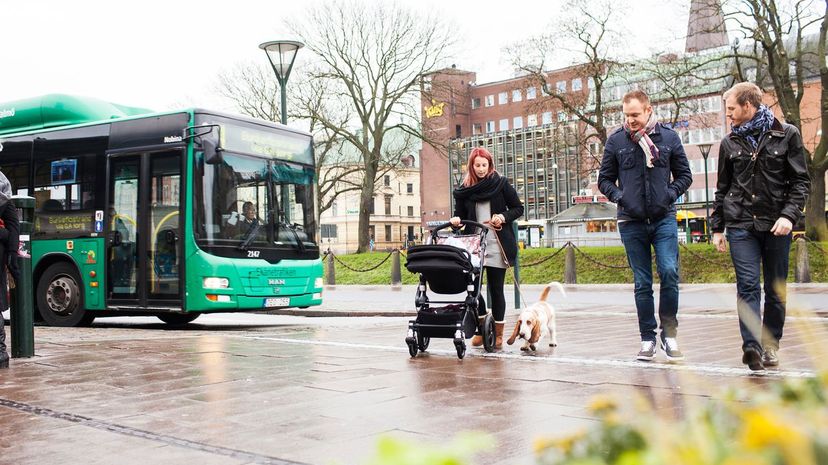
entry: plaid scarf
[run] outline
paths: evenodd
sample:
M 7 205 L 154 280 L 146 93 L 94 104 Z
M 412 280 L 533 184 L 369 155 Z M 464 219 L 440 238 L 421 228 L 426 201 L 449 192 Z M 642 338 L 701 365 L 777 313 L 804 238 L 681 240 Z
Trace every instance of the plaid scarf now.
M 752 119 L 737 126 L 732 126 L 732 133 L 748 141 L 755 150 L 758 145 L 758 138 L 764 133 L 770 130 L 774 122 L 774 116 L 772 111 L 765 105 L 761 104 Z
M 624 129 L 627 133 L 632 141 L 636 143 L 643 149 L 646 166 L 649 168 L 653 168 L 653 162 L 659 158 L 659 151 L 652 141 L 649 136 L 655 128 L 657 123 L 657 121 L 654 111 L 649 118 L 644 128 L 635 131 L 631 130 L 629 125 L 625 120 Z

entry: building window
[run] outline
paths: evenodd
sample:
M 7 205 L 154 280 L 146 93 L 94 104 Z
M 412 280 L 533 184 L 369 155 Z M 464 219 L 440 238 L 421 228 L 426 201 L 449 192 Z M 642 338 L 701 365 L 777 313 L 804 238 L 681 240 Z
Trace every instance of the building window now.
M 534 87 L 530 87 L 526 89 L 526 99 L 528 100 L 535 99 L 536 97 L 536 88 Z
M 385 195 L 384 198 L 385 211 L 385 215 L 391 215 L 391 207 L 392 195 Z
M 471 101 L 471 107 L 472 109 L 476 109 L 479 108 L 481 103 L 480 98 L 473 98 Z
M 389 187 L 390 185 L 391 178 L 390 175 L 385 175 L 384 178 L 384 186 Z
M 523 118 L 520 116 L 518 116 L 513 118 L 513 129 L 521 129 L 523 126 Z
M 409 241 L 413 241 L 415 239 L 414 226 L 408 226 L 407 229 L 407 238 Z
M 582 90 L 582 82 L 581 78 L 576 78 L 571 81 L 571 87 L 573 91 L 578 91 Z
M 414 211 L 413 206 L 407 206 L 407 216 L 411 217 L 414 216 Z
M 559 93 L 565 93 L 566 91 L 566 81 L 564 80 L 562 81 L 558 81 L 556 84 L 556 91 Z
M 392 226 L 390 225 L 385 225 L 385 240 L 386 242 L 390 242 L 392 239 Z
M 537 116 L 536 114 L 532 114 L 527 116 L 527 127 L 533 127 L 537 125 Z
M 520 89 L 517 89 L 512 91 L 512 101 L 514 102 L 518 102 L 522 101 L 522 94 Z
M 462 134 L 462 125 L 455 125 L 455 136 L 456 138 L 460 138 Z
M 486 124 L 486 133 L 496 132 L 495 131 L 495 121 L 488 121 Z
M 335 217 L 338 216 L 338 204 L 336 200 L 334 200 L 331 205 L 331 215 Z
M 487 95 L 485 98 L 484 105 L 485 103 L 485 107 L 490 107 L 494 106 L 494 95 Z
M 473 135 L 477 135 L 482 133 L 482 125 L 479 123 L 474 123 L 473 126 L 472 131 Z
M 333 224 L 321 224 L 321 238 L 337 238 L 337 225 Z
M 564 122 L 567 120 L 567 116 L 565 112 L 561 111 L 559 111 L 557 115 L 557 118 L 558 122 Z
M 406 193 L 409 194 L 413 194 L 413 183 L 407 183 L 406 186 Z
M 370 207 L 370 214 L 374 214 L 376 213 L 375 206 L 375 199 L 373 196 L 371 199 L 369 209 Z
M 542 114 L 542 124 L 544 125 L 553 123 L 552 122 L 552 112 L 545 112 L 543 113 Z
M 498 95 L 498 103 L 499 105 L 503 105 L 508 103 L 508 92 L 500 92 Z
M 499 130 L 501 131 L 505 131 L 509 129 L 509 120 L 507 119 L 501 119 L 499 122 Z

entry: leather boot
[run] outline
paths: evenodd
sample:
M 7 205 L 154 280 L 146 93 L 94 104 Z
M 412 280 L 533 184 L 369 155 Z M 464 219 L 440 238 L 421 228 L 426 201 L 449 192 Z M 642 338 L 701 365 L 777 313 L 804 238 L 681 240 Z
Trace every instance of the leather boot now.
M 479 316 L 479 324 L 478 329 L 475 334 L 471 340 L 472 347 L 479 347 L 483 345 L 482 327 L 483 327 L 485 316 Z
M 503 345 L 503 336 L 505 323 L 495 323 L 495 334 L 496 332 L 495 349 L 497 350 L 501 350 Z
M 0 369 L 4 368 L 8 368 L 9 364 L 9 356 L 7 350 L 5 340 L 6 340 L 5 327 L 4 317 L 0 314 Z

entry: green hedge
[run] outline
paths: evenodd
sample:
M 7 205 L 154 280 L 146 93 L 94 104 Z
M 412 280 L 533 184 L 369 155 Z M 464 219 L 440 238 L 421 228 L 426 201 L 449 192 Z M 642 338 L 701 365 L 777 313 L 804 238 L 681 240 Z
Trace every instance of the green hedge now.
M 623 247 L 582 247 L 575 251 L 577 278 L 578 284 L 633 283 L 632 273 L 628 268 Z M 690 283 L 735 283 L 735 276 L 729 255 L 716 252 L 712 245 L 705 244 L 691 244 L 680 248 L 682 282 Z M 370 253 L 336 256 L 335 271 L 337 284 L 390 284 L 391 258 L 387 260 L 374 270 L 362 271 L 375 266 L 387 258 L 390 252 L 374 252 Z M 546 259 L 560 249 L 536 248 L 520 251 L 520 272 L 521 284 L 543 284 L 554 280 L 564 282 L 565 250 L 550 259 Z M 825 253 L 828 249 L 828 242 L 808 244 L 812 282 L 828 282 L 828 260 Z M 402 279 L 404 284 L 416 284 L 417 276 L 405 270 L 405 257 L 401 254 Z M 791 251 L 789 281 L 793 283 L 794 277 L 796 246 Z M 349 270 L 346 266 L 351 268 L 358 271 Z

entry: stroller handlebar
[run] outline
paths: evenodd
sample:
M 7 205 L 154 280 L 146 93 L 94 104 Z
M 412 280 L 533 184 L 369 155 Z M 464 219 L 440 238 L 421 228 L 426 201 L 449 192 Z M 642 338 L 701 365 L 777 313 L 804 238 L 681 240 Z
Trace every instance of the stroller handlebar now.
M 430 235 L 434 236 L 441 230 L 451 226 L 453 230 L 454 229 L 459 229 L 459 227 L 454 227 L 451 222 L 447 222 L 430 229 Z M 468 225 L 475 226 L 485 231 L 489 228 L 488 225 L 480 223 L 475 221 L 467 220 L 461 220 L 461 227 L 464 225 Z

